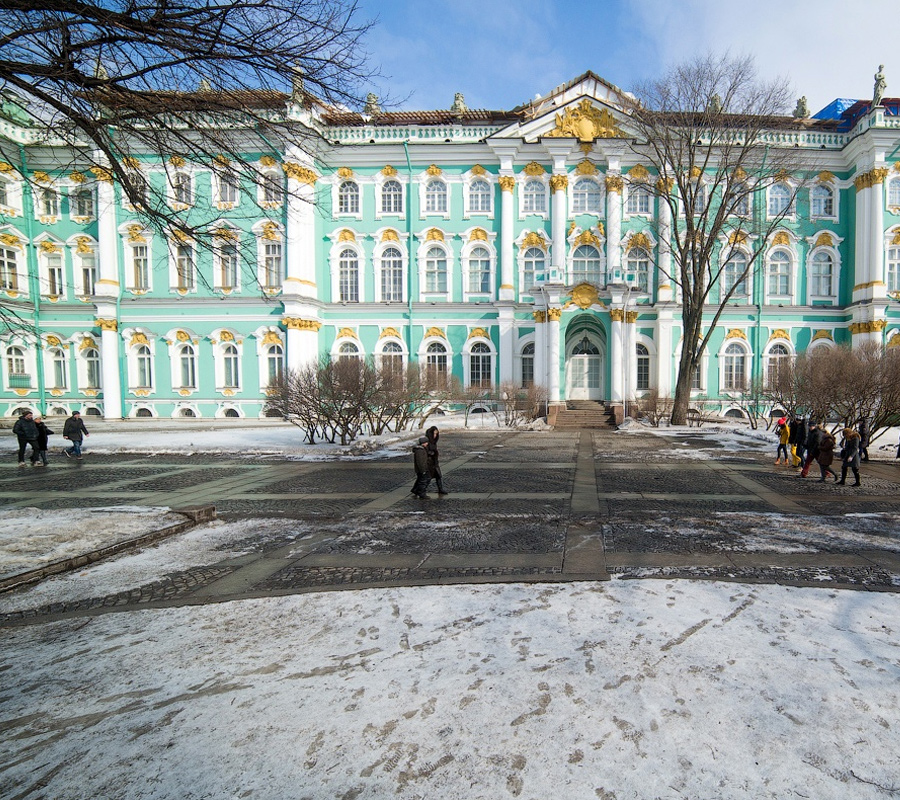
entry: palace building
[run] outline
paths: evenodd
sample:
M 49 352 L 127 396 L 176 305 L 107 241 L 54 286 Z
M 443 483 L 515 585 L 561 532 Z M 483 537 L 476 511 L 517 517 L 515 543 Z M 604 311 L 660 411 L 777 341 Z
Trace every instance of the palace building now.
M 0 303 L 25 323 L 0 335 L 2 414 L 26 408 L 52 415 L 75 411 L 105 417 L 262 417 L 268 385 L 287 368 L 298 368 L 323 354 L 414 364 L 477 386 L 541 384 L 555 409 L 572 400 L 594 400 L 618 406 L 655 388 L 663 396 L 673 393 L 681 341 L 681 311 L 669 275 L 673 256 L 662 239 L 670 209 L 641 184 L 656 177 L 627 147 L 626 94 L 590 72 L 510 111 L 469 110 L 459 94 L 449 110 L 382 112 L 373 97 L 362 114 L 282 96 L 278 113 L 317 148 L 287 146 L 280 152 L 246 154 L 268 177 L 257 187 L 228 177 L 219 164 L 193 162 L 189 153 L 133 157 L 128 165 L 144 180 L 167 192 L 172 211 L 206 215 L 213 244 L 202 248 L 186 236 L 166 238 L 146 224 L 105 169 L 73 169 L 74 158 L 62 144 L 37 143 L 37 123 L 7 97 L 0 111 L 0 134 L 22 158 L 0 163 Z M 810 156 L 814 178 L 795 198 L 777 184 L 752 199 L 763 216 L 794 205 L 766 244 L 759 264 L 725 309 L 693 383 L 696 402 L 718 413 L 739 413 L 734 392 L 784 359 L 813 348 L 866 341 L 900 344 L 900 102 L 837 101 L 813 118 L 789 118 L 765 141 L 773 148 L 798 148 Z M 256 254 L 249 271 L 238 252 Z

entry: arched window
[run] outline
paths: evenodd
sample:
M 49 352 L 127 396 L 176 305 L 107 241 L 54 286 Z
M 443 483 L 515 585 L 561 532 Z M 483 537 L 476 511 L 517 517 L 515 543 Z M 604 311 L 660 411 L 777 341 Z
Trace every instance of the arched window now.
M 441 247 L 433 246 L 426 252 L 425 267 L 425 292 L 432 293 L 446 293 L 447 289 L 447 260 L 445 251 Z
M 447 186 L 442 180 L 436 179 L 432 179 L 426 184 L 425 197 L 425 209 L 426 213 L 437 213 L 442 214 L 446 213 L 448 209 Z
M 17 257 L 14 249 L 6 247 L 0 247 L 0 289 L 11 290 L 18 290 Z
M 387 214 L 403 214 L 403 188 L 399 181 L 393 180 L 388 180 L 383 185 L 381 190 L 382 206 L 382 213 Z
M 151 410 L 145 407 L 137 408 L 135 415 L 138 418 L 152 418 L 153 415 Z
M 338 361 L 358 360 L 360 355 L 358 346 L 352 342 L 344 342 L 339 346 L 338 357 Z
M 523 213 L 546 213 L 546 192 L 544 184 L 540 179 L 532 178 L 526 181 L 523 188 Z
M 791 214 L 791 192 L 788 186 L 782 183 L 772 185 L 769 189 L 768 204 L 768 216 L 773 217 L 783 214 Z
M 359 201 L 359 186 L 353 181 L 344 181 L 339 185 L 338 196 L 338 213 L 344 215 L 354 215 L 359 213 L 360 206 Z
M 16 386 L 13 386 L 13 379 L 27 379 L 28 383 L 23 385 L 30 386 L 30 376 L 26 375 L 25 356 L 24 351 L 21 347 L 14 346 L 7 349 L 7 364 L 11 388 L 18 388 L 18 380 Z
M 887 268 L 887 289 L 888 293 L 892 293 L 900 291 L 900 247 L 892 247 L 888 249 Z
M 534 369 L 535 347 L 534 343 L 529 343 L 524 346 L 521 352 L 521 388 L 528 388 L 534 384 Z
M 722 389 L 726 391 L 742 391 L 745 387 L 746 353 L 742 346 L 736 343 L 731 343 L 726 349 L 722 361 Z
M 787 252 L 779 250 L 771 253 L 769 257 L 768 274 L 768 294 L 773 297 L 790 297 L 791 293 L 792 262 L 791 257 Z
M 594 180 L 590 178 L 581 178 L 575 182 L 573 189 L 573 213 L 600 213 L 602 196 L 599 184 Z
M 176 204 L 191 205 L 193 201 L 192 181 L 189 173 L 180 171 L 175 173 L 172 179 L 173 199 Z
M 643 292 L 649 292 L 649 281 L 650 255 L 644 248 L 638 247 L 634 247 L 628 250 L 626 268 L 628 273 L 633 275 L 634 284 Z
M 67 365 L 64 351 L 60 348 L 54 348 L 50 350 L 50 354 L 52 365 L 52 378 L 53 384 L 51 388 L 56 389 L 66 389 L 68 385 L 67 374 Z
M 41 191 L 40 200 L 41 215 L 54 217 L 59 216 L 59 195 L 54 189 L 46 188 Z
M 477 342 L 472 345 L 470 352 L 470 385 L 474 387 L 483 388 L 490 387 L 492 383 L 492 360 L 490 348 L 484 342 Z
M 834 262 L 831 254 L 825 251 L 820 251 L 813 256 L 810 280 L 810 294 L 815 297 L 829 297 L 833 296 L 833 292 Z
M 184 345 L 179 352 L 180 380 L 180 388 L 196 388 L 196 354 L 192 345 Z
M 399 377 L 403 371 L 403 351 L 401 345 L 396 342 L 388 341 L 383 346 L 380 355 L 379 360 L 382 373 L 385 377 Z
M 526 293 L 530 291 L 536 280 L 536 276 L 545 272 L 545 255 L 542 249 L 535 247 L 530 247 L 525 251 L 523 259 L 523 283 L 521 291 Z
M 236 409 L 232 408 L 228 408 L 224 410 L 223 417 L 228 418 L 240 418 L 240 414 Z
M 235 345 L 231 344 L 227 344 L 222 350 L 224 383 L 223 388 L 229 388 L 236 389 L 240 387 L 240 368 L 238 351 Z
M 96 389 L 100 388 L 101 382 L 100 355 L 96 348 L 88 347 L 83 352 L 83 356 L 86 366 L 86 388 L 92 389 Z
M 650 214 L 651 210 L 651 195 L 649 190 L 646 186 L 638 184 L 630 186 L 627 201 L 627 214 Z
M 341 251 L 339 258 L 339 280 L 340 302 L 359 302 L 359 263 L 356 251 L 349 247 Z
M 471 293 L 489 293 L 491 290 L 490 282 L 491 274 L 491 261 L 490 254 L 486 248 L 478 246 L 472 249 L 469 255 L 468 262 L 468 291 Z
M 0 206 L 9 206 L 9 195 L 8 184 L 6 180 L 0 179 Z
M 572 355 L 599 355 L 600 352 L 597 346 L 585 335 L 582 339 L 575 344 L 572 351 Z
M 126 173 L 125 180 L 123 187 L 127 196 L 126 202 L 130 203 L 135 207 L 144 207 L 147 203 L 147 196 L 149 188 L 146 180 L 142 173 L 138 170 L 131 170 Z
M 573 283 L 589 282 L 601 285 L 605 283 L 602 271 L 602 263 L 598 249 L 591 245 L 581 245 L 575 249 L 573 256 L 573 273 L 572 277 Z
M 284 351 L 281 345 L 276 344 L 272 344 L 265 351 L 268 385 L 279 384 L 283 378 L 284 362 Z
M 426 352 L 426 378 L 429 389 L 445 388 L 447 384 L 448 372 L 448 366 L 447 351 L 445 346 L 439 342 L 433 342 L 428 345 Z
M 645 345 L 638 343 L 636 345 L 636 390 L 649 390 L 650 386 L 650 356 L 649 351 Z
M 183 407 L 178 410 L 178 416 L 185 418 L 192 418 L 197 417 L 195 413 L 191 408 L 187 407 Z
M 725 266 L 722 278 L 722 297 L 724 298 L 727 293 L 733 289 L 731 297 L 736 298 L 746 297 L 748 293 L 746 277 L 748 265 L 747 255 L 740 251 L 737 251 L 732 253 L 730 258 Z
M 489 182 L 483 179 L 475 179 L 469 185 L 469 211 L 472 213 L 489 213 L 491 210 L 491 186 Z
M 400 302 L 403 298 L 403 258 L 401 252 L 398 248 L 392 246 L 386 248 L 382 251 L 380 259 L 381 273 L 381 300 L 385 302 Z
M 900 206 L 900 178 L 894 178 L 890 180 L 888 187 L 888 204 L 891 206 Z
M 273 171 L 269 171 L 264 174 L 262 180 L 262 201 L 269 204 L 280 204 L 283 200 L 283 180 L 280 173 Z
M 82 188 L 75 193 L 72 204 L 73 206 L 71 213 L 75 216 L 84 217 L 93 217 L 95 213 L 94 208 L 94 204 L 93 191 L 88 188 Z
M 141 345 L 136 348 L 135 354 L 137 369 L 137 387 L 149 389 L 153 387 L 152 374 L 152 356 L 149 347 L 145 345 Z
M 819 184 L 810 189 L 810 195 L 811 217 L 834 217 L 834 198 L 833 191 L 827 186 Z
M 778 385 L 779 377 L 784 371 L 790 360 L 790 353 L 787 347 L 782 344 L 775 344 L 768 350 L 766 369 L 766 381 L 768 387 L 774 387 Z

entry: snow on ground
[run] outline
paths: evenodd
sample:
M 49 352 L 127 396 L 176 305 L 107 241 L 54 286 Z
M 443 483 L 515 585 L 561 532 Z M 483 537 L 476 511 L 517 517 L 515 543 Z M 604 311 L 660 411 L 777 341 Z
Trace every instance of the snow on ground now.
M 104 508 L 57 510 L 47 511 L 31 507 L 0 510 L 0 577 L 22 572 L 85 553 L 183 522 L 185 518 L 181 515 L 168 513 L 170 509 L 162 507 L 134 507 L 118 506 Z
M 166 800 L 237 798 L 440 798 L 475 800 L 509 797 L 623 800 L 627 798 L 772 798 L 863 799 L 896 796 L 900 674 L 896 595 L 681 581 L 616 581 L 606 584 L 455 586 L 312 594 L 186 608 L 122 613 L 1 631 L 3 688 L 0 692 L 0 797 L 115 798 Z

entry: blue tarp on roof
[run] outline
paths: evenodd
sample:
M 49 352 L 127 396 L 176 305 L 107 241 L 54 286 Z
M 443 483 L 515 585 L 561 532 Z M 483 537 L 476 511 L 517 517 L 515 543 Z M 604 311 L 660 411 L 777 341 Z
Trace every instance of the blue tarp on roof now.
M 857 99 L 847 98 L 837 98 L 814 115 L 813 118 L 826 120 L 833 119 L 840 119 L 843 113 L 857 102 Z

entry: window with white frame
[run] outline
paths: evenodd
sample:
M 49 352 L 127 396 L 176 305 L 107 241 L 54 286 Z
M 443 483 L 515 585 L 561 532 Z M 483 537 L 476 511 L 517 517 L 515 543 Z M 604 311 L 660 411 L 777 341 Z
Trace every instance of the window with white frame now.
M 341 182 L 338 188 L 338 213 L 341 215 L 356 215 L 360 213 L 360 190 L 357 182 L 346 180 Z
M 888 205 L 894 207 L 900 206 L 900 177 L 895 177 L 890 180 L 888 184 Z
M 197 358 L 195 348 L 190 344 L 185 344 L 178 350 L 178 364 L 180 381 L 178 385 L 179 388 L 192 389 L 197 388 Z
M 150 349 L 147 345 L 138 345 L 135 349 L 134 355 L 136 366 L 136 373 L 137 385 L 133 388 L 151 389 L 153 386 L 153 370 L 152 355 Z
M 641 247 L 633 247 L 628 250 L 626 264 L 626 269 L 629 274 L 633 275 L 634 285 L 643 292 L 649 292 L 650 255 L 647 250 Z
M 396 247 L 390 246 L 383 249 L 380 256 L 380 273 L 381 302 L 401 302 L 403 298 L 403 257 L 401 251 Z
M 829 187 L 819 183 L 810 190 L 810 212 L 812 217 L 825 217 L 830 218 L 834 216 L 834 191 Z
M 776 250 L 770 253 L 768 261 L 767 280 L 768 296 L 776 298 L 787 298 L 791 297 L 792 275 L 792 259 L 789 253 L 782 250 Z
M 283 245 L 281 240 L 274 240 L 264 239 L 262 249 L 262 284 L 264 289 L 272 291 L 279 289 L 282 283 L 282 277 Z
M 602 262 L 599 250 L 592 245 L 580 245 L 574 250 L 572 262 L 572 283 L 590 282 L 601 286 L 605 284 Z
M 521 355 L 521 380 L 520 384 L 522 388 L 528 388 L 534 385 L 534 375 L 535 347 L 534 343 L 528 343 L 522 348 Z
M 887 260 L 887 289 L 888 293 L 900 292 L 900 247 L 892 247 L 888 249 Z
M 470 182 L 468 189 L 469 213 L 482 213 L 489 214 L 491 210 L 492 191 L 491 184 L 486 180 L 481 177 Z
M 441 342 L 432 342 L 427 346 L 426 353 L 426 378 L 427 384 L 430 389 L 446 388 L 448 381 L 448 361 L 447 348 Z
M 96 293 L 95 289 L 98 276 L 96 254 L 92 252 L 78 254 L 77 258 L 79 262 L 80 293 L 85 296 L 94 296 Z
M 281 173 L 271 170 L 264 173 L 262 177 L 261 192 L 261 199 L 263 203 L 272 206 L 281 204 L 283 201 L 283 178 Z
M 546 194 L 546 189 L 543 181 L 536 178 L 531 178 L 525 181 L 522 192 L 523 205 L 522 209 L 523 213 L 546 213 L 547 209 Z
M 356 303 L 360 301 L 359 290 L 360 279 L 358 254 L 351 248 L 344 248 L 339 255 L 339 301 Z
M 48 355 L 51 363 L 50 377 L 52 382 L 51 389 L 62 390 L 68 388 L 68 372 L 65 352 L 61 347 L 50 348 Z
M 284 350 L 282 346 L 278 344 L 271 344 L 266 349 L 265 354 L 267 385 L 270 386 L 279 384 L 282 381 L 284 372 Z
M 432 214 L 445 214 L 448 210 L 448 191 L 447 186 L 441 179 L 433 178 L 427 182 L 425 189 L 425 212 Z
M 538 276 L 543 274 L 545 270 L 546 256 L 543 250 L 537 247 L 530 247 L 525 250 L 523 257 L 523 271 L 521 292 L 526 293 L 530 292 Z
M 491 257 L 489 252 L 485 247 L 477 246 L 470 251 L 468 257 L 468 292 L 472 294 L 486 294 L 491 292 Z
M 492 384 L 492 355 L 489 346 L 483 342 L 476 342 L 471 345 L 469 357 L 470 375 L 470 386 L 477 388 L 489 388 Z
M 64 295 L 64 282 L 63 253 L 59 251 L 46 253 L 43 257 L 44 265 L 44 289 L 43 294 L 53 297 L 58 297 Z
M 26 366 L 26 361 L 24 349 L 18 346 L 10 346 L 7 350 L 7 367 L 9 388 L 31 388 L 31 376 L 27 373 Z
M 813 255 L 811 263 L 810 286 L 810 296 L 821 298 L 829 298 L 833 296 L 834 284 L 834 259 L 828 251 L 819 251 Z
M 130 290 L 145 291 L 150 289 L 149 249 L 148 245 L 144 243 L 133 243 L 128 248 L 130 266 L 128 273 L 130 280 Z
M 13 248 L 0 246 L 0 289 L 11 291 L 18 291 L 17 253 Z
M 239 257 L 237 244 L 230 242 L 225 242 L 216 246 L 214 259 L 216 264 L 215 275 L 215 289 L 234 290 L 238 285 L 238 261 Z
M 186 206 L 192 205 L 193 201 L 193 191 L 192 178 L 189 172 L 182 171 L 176 171 L 171 180 L 173 203 Z
M 92 189 L 88 187 L 84 187 L 75 191 L 74 196 L 69 199 L 72 205 L 70 212 L 72 216 L 87 218 L 91 218 L 95 216 L 95 211 L 94 194 Z
M 742 391 L 746 386 L 746 373 L 747 357 L 746 350 L 739 344 L 735 342 L 727 345 L 722 358 L 722 390 L 727 391 Z
M 396 180 L 388 180 L 381 186 L 381 202 L 382 206 L 381 210 L 383 214 L 403 214 L 403 188 L 400 182 Z
M 626 211 L 631 215 L 648 215 L 651 213 L 652 201 L 652 194 L 647 186 L 640 184 L 630 185 L 628 192 Z
M 240 389 L 240 358 L 238 350 L 234 344 L 228 343 L 222 349 L 223 380 L 223 384 L 222 388 L 229 389 Z
M 722 298 L 732 291 L 731 298 L 742 298 L 748 295 L 747 277 L 748 261 L 747 255 L 740 251 L 735 251 L 731 255 L 724 268 L 722 278 Z
M 238 201 L 239 182 L 238 177 L 234 170 L 226 168 L 219 171 L 216 174 L 217 191 L 216 202 L 221 205 L 236 205 Z
M 703 375 L 700 362 L 692 369 L 691 378 L 691 391 L 698 391 L 703 389 L 702 380 Z
M 357 361 L 360 359 L 360 351 L 358 346 L 353 342 L 344 342 L 340 344 L 338 351 L 338 362 Z
M 650 386 L 650 354 L 648 349 L 643 343 L 637 343 L 635 347 L 636 355 L 636 381 L 635 390 L 640 391 L 649 390 Z
M 125 192 L 126 202 L 133 207 L 142 207 L 146 206 L 149 189 L 147 181 L 143 174 L 137 170 L 131 170 L 126 173 L 125 180 Z
M 0 177 L 0 206 L 10 206 L 10 194 L 8 186 L 8 182 Z
M 89 347 L 82 350 L 82 355 L 85 365 L 85 370 L 86 384 L 84 388 L 93 389 L 99 389 L 101 384 L 101 369 L 100 354 L 98 349 L 93 347 Z
M 774 387 L 778 385 L 780 375 L 782 375 L 789 365 L 791 360 L 791 355 L 789 349 L 783 344 L 777 343 L 772 345 L 767 354 L 766 371 L 766 382 L 768 387 Z
M 592 178 L 582 177 L 575 182 L 573 189 L 573 213 L 601 213 L 602 195 L 599 183 Z
M 401 377 L 403 373 L 403 348 L 398 342 L 392 341 L 388 341 L 383 344 L 379 357 L 379 364 L 382 375 L 386 378 L 393 379 Z
M 701 183 L 694 184 L 693 211 L 693 215 L 703 215 L 706 210 L 708 201 L 708 193 L 706 185 Z
M 175 288 L 184 291 L 189 291 L 194 289 L 195 285 L 195 274 L 194 249 L 192 245 L 187 243 L 180 243 L 175 246 L 175 260 L 176 284 Z
M 791 189 L 785 183 L 776 183 L 769 187 L 768 196 L 768 213 L 769 217 L 776 217 L 780 215 L 789 215 L 793 212 L 791 208 L 792 198 Z
M 448 284 L 447 259 L 447 255 L 443 248 L 436 246 L 431 246 L 426 253 L 425 262 L 425 293 L 446 293 Z
M 39 201 L 40 213 L 42 216 L 55 217 L 59 217 L 59 194 L 55 189 L 49 188 L 43 188 L 40 193 L 40 203 Z

